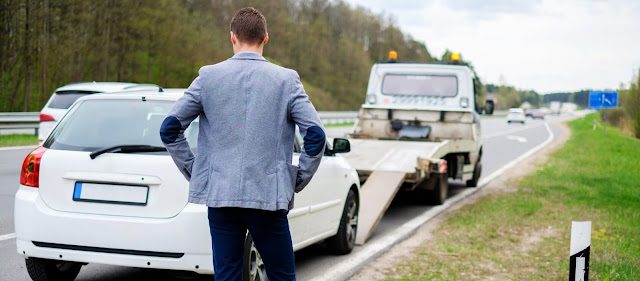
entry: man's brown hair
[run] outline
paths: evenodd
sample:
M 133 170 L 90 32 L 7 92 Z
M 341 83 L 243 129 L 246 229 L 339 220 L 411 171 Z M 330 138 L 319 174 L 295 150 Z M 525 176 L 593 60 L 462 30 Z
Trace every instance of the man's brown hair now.
M 235 34 L 240 42 L 258 45 L 265 39 L 267 32 L 267 27 L 266 18 L 256 9 L 252 7 L 246 7 L 238 10 L 231 21 L 230 27 L 231 31 Z

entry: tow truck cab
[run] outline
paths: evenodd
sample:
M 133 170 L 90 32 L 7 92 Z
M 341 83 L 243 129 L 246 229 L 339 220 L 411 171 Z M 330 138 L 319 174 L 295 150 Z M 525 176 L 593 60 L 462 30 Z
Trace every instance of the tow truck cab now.
M 374 64 L 371 70 L 365 102 L 360 109 L 352 137 L 362 139 L 394 140 L 411 141 L 436 142 L 448 141 L 454 148 L 441 158 L 448 162 L 448 178 L 466 180 L 470 185 L 476 186 L 480 168 L 476 165 L 481 160 L 481 128 L 476 99 L 478 91 L 475 73 L 468 66 L 459 64 L 413 63 L 386 62 Z

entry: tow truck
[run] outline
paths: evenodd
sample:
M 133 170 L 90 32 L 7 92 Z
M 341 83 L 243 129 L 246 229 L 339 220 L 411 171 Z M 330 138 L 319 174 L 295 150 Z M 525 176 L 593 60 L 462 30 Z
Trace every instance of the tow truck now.
M 406 63 L 397 61 L 397 53 L 391 51 L 387 62 L 373 64 L 369 78 L 365 103 L 361 106 L 353 131 L 349 136 L 352 151 L 344 155 L 347 160 L 358 172 L 362 186 L 360 197 L 359 228 L 355 243 L 362 244 L 367 240 L 393 199 L 399 191 L 415 193 L 415 198 L 430 204 L 443 204 L 447 197 L 449 180 L 462 180 L 469 187 L 476 187 L 481 174 L 482 142 L 479 112 L 480 108 L 476 102 L 478 96 L 477 77 L 470 67 L 460 63 L 460 56 L 454 53 L 449 64 L 416 62 Z

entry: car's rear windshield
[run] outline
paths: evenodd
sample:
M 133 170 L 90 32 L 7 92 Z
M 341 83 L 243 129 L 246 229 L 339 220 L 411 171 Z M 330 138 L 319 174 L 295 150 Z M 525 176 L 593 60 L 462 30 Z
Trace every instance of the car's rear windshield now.
M 402 74 L 388 74 L 384 76 L 382 84 L 382 93 L 388 95 L 401 95 L 424 96 L 447 97 L 452 97 L 457 95 L 458 89 L 458 84 L 457 77 L 452 75 Z
M 78 99 L 86 95 L 93 94 L 99 92 L 91 91 L 58 91 L 54 93 L 51 101 L 47 106 L 51 108 L 62 109 L 67 109 Z
M 162 122 L 173 105 L 172 101 L 154 101 L 137 99 L 115 100 L 86 100 L 72 107 L 69 112 L 60 122 L 43 145 L 52 149 L 82 151 L 94 151 L 101 148 L 119 145 L 140 145 L 163 146 L 159 134 L 159 130 Z M 185 133 L 191 146 L 195 150 L 199 125 L 197 118 L 189 127 Z

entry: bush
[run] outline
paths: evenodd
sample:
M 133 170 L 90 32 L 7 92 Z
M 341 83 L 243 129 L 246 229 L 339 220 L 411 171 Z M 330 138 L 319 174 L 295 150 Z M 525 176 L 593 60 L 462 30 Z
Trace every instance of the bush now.
M 617 108 L 613 109 L 603 110 L 602 115 L 603 113 L 605 121 L 614 126 L 623 129 L 621 128 L 625 125 L 625 121 L 627 117 L 625 111 L 621 108 Z
M 605 114 L 610 123 L 620 128 L 624 131 L 630 131 L 635 137 L 640 138 L 640 70 L 637 75 L 633 79 L 630 85 L 629 89 L 623 90 L 620 91 L 620 109 L 608 110 Z M 616 111 L 620 111 L 624 112 L 624 116 L 618 116 L 620 113 Z

